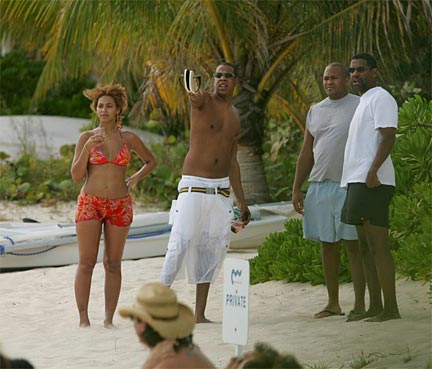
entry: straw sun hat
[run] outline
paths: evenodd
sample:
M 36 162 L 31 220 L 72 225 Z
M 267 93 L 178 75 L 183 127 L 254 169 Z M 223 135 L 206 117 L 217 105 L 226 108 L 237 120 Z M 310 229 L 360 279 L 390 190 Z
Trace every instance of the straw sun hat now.
M 135 317 L 148 324 L 164 338 L 171 339 L 184 338 L 192 334 L 195 323 L 195 318 L 193 313 L 190 308 L 185 305 L 178 302 L 175 292 L 170 288 L 158 282 L 154 282 L 143 285 L 138 292 L 135 304 L 129 308 L 119 308 L 119 314 L 124 318 Z

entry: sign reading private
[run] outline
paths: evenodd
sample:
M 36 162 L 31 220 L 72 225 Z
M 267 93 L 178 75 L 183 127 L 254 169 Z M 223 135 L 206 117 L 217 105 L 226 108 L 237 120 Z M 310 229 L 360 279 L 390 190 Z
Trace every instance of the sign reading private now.
M 249 289 L 249 262 L 245 260 L 231 258 L 227 258 L 224 263 L 224 277 L 223 310 L 223 341 L 225 342 L 243 346 L 247 344 L 248 334 Z

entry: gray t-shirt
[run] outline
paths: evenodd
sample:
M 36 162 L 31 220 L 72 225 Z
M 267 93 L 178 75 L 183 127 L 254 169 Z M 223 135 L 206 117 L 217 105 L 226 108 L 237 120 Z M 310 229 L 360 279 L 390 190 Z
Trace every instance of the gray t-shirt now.
M 357 95 L 349 94 L 339 100 L 334 100 L 327 98 L 316 104 L 311 107 L 308 113 L 306 123 L 306 127 L 314 138 L 313 146 L 314 164 L 309 177 L 309 181 L 318 181 L 331 180 L 337 182 L 341 182 L 345 146 L 351 121 L 360 99 Z

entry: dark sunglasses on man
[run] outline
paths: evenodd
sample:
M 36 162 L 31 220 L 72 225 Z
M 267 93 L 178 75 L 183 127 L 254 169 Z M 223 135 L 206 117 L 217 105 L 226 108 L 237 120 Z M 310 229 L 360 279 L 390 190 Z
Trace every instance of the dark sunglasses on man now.
M 351 73 L 351 74 L 355 72 L 356 71 L 360 73 L 364 72 L 365 71 L 371 69 L 366 67 L 360 66 L 362 67 L 358 67 L 356 68 L 352 67 L 348 68 L 349 73 Z
M 224 72 L 226 73 L 218 72 L 217 72 L 213 74 L 214 79 L 215 78 L 218 79 L 222 78 L 222 76 L 226 78 L 227 79 L 231 79 L 235 77 L 235 74 L 230 72 Z

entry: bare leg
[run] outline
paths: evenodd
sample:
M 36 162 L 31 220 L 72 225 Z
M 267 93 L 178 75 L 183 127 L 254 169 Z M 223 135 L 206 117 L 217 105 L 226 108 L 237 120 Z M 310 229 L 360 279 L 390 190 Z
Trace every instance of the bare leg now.
M 328 295 L 328 302 L 326 306 L 322 311 L 326 311 L 333 312 L 339 314 L 341 313 L 341 308 L 339 304 L 339 282 L 340 260 L 340 248 L 339 242 L 332 243 L 322 242 L 322 260 L 323 268 L 326 284 Z M 329 316 L 329 314 L 324 312 L 320 312 L 314 315 L 315 318 L 319 318 Z
M 90 321 L 88 315 L 88 307 L 91 285 L 92 273 L 97 260 L 101 230 L 101 222 L 94 220 L 77 222 L 76 227 L 79 251 L 79 260 L 75 280 L 75 297 L 80 319 L 79 327 L 86 327 L 90 326 Z
M 206 307 L 208 294 L 210 286 L 210 283 L 202 283 L 196 285 L 196 302 L 195 313 L 196 323 L 211 323 L 211 321 L 206 318 L 205 315 L 205 309 Z
M 366 282 L 363 267 L 362 258 L 358 241 L 356 240 L 344 240 L 343 243 L 349 259 L 351 273 L 353 284 L 355 298 L 353 310 L 353 314 L 357 315 L 365 313 L 365 296 Z
M 103 261 L 105 272 L 105 315 L 104 326 L 107 328 L 113 328 L 113 318 L 120 294 L 122 276 L 121 273 L 121 263 L 127 235 L 129 231 L 129 227 L 120 227 L 114 226 L 108 223 L 105 223 L 104 233 L 105 243 L 105 249 Z
M 373 318 L 366 321 L 379 322 L 394 319 L 401 319 L 399 312 L 396 298 L 395 277 L 395 269 L 392 255 L 390 249 L 388 239 L 388 228 L 373 225 L 365 221 L 364 226 L 368 239 L 368 243 L 374 252 L 374 258 L 380 284 L 383 292 L 384 300 L 384 308 L 382 312 Z
M 369 308 L 364 315 L 360 316 L 356 320 L 364 319 L 364 318 L 376 316 L 376 315 L 380 314 L 383 309 L 382 301 L 381 296 L 381 288 L 378 277 L 375 265 L 375 262 L 373 254 L 373 249 L 370 248 L 368 236 L 363 225 L 361 226 L 356 226 L 357 231 L 359 238 L 359 243 L 362 257 L 364 273 L 369 293 Z

